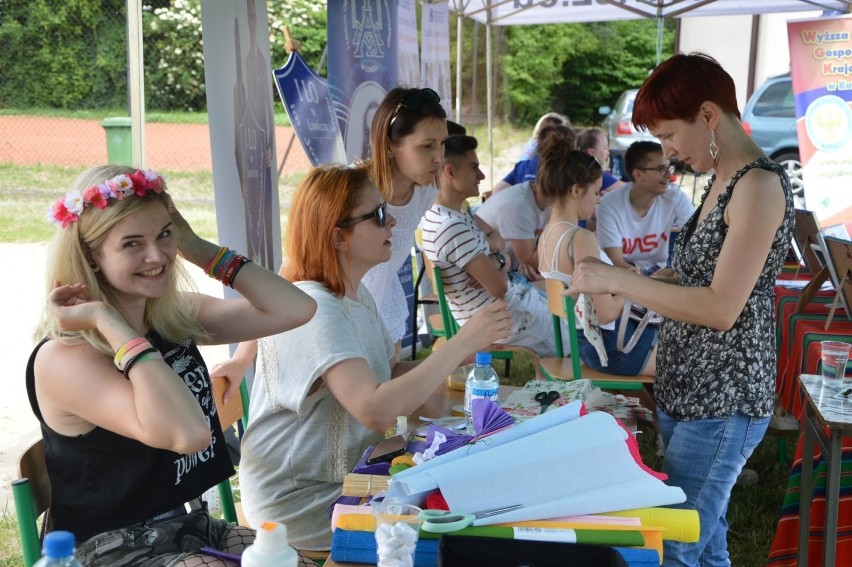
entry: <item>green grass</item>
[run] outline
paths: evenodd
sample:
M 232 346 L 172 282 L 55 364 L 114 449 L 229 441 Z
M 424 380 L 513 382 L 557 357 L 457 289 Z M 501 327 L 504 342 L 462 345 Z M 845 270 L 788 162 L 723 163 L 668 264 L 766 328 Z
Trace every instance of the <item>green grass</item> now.
M 89 120 L 102 120 L 106 118 L 129 116 L 128 110 L 121 108 L 111 109 L 73 110 L 49 108 L 29 108 L 25 109 L 9 108 L 0 108 L 0 115 L 17 116 L 33 116 L 82 119 Z M 147 109 L 145 117 L 147 123 L 205 124 L 209 123 L 207 112 L 156 111 Z M 276 100 L 274 108 L 275 112 L 275 124 L 279 126 L 287 126 L 292 125 L 282 104 Z

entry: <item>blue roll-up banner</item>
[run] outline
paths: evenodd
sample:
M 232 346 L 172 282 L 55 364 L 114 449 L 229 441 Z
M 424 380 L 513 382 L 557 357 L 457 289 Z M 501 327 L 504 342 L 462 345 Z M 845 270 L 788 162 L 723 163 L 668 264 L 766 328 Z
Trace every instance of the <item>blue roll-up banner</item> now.
M 290 55 L 284 67 L 272 71 L 276 86 L 300 143 L 313 166 L 332 163 L 345 163 L 346 155 L 333 104 L 326 81 L 312 70 L 295 50 Z
M 398 65 L 397 2 L 388 0 L 328 0 L 327 44 L 328 48 L 328 84 L 343 137 L 347 160 L 351 162 L 371 156 L 370 129 L 373 115 L 389 89 L 398 84 Z

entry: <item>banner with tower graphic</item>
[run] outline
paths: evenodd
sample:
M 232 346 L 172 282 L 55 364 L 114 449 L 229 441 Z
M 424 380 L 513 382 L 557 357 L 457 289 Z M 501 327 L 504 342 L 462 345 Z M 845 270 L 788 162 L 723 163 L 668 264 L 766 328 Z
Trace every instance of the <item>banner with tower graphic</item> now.
M 345 147 L 347 159 L 351 161 L 370 157 L 370 126 L 376 110 L 387 92 L 400 83 L 399 8 L 397 0 L 328 0 L 328 82 Z M 413 32 L 416 38 L 416 28 Z

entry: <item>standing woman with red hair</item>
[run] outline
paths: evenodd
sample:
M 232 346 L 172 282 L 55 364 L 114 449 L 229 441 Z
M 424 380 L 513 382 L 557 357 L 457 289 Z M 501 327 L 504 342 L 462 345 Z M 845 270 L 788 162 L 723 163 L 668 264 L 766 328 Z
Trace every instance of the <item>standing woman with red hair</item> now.
M 680 276 L 672 281 L 659 281 L 600 263 L 595 257 L 582 260 L 574 271 L 571 293 L 619 293 L 666 316 L 660 332 L 655 389 L 659 430 L 667 447 L 662 471 L 669 475 L 668 483 L 683 488 L 688 500 L 678 507 L 696 509 L 700 517 L 700 540 L 693 544 L 665 541 L 664 565 L 728 566 L 726 510 L 732 488 L 748 457 L 764 436 L 773 407 L 776 364 L 773 286 L 787 252 L 793 228 L 793 203 L 790 182 L 782 167 L 769 160 L 741 127 L 732 77 L 713 59 L 705 54 L 676 55 L 657 67 L 646 80 L 635 99 L 633 124 L 647 129 L 661 141 L 666 158 L 677 158 L 699 172 L 714 171 L 697 210 L 685 225 L 674 246 L 673 267 Z

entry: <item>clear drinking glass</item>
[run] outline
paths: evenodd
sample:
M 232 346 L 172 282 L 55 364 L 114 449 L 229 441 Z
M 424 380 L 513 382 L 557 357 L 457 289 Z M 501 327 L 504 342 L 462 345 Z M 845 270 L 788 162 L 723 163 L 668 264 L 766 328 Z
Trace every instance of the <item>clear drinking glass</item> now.
M 847 362 L 852 344 L 838 341 L 821 341 L 821 352 L 822 372 L 823 382 L 829 384 L 840 385 L 844 380 L 844 376 Z M 852 383 L 852 377 L 844 381 Z
M 421 508 L 394 500 L 385 500 L 372 506 L 376 525 L 375 534 L 377 546 L 378 567 L 413 567 L 415 548 L 419 536 L 420 518 Z

